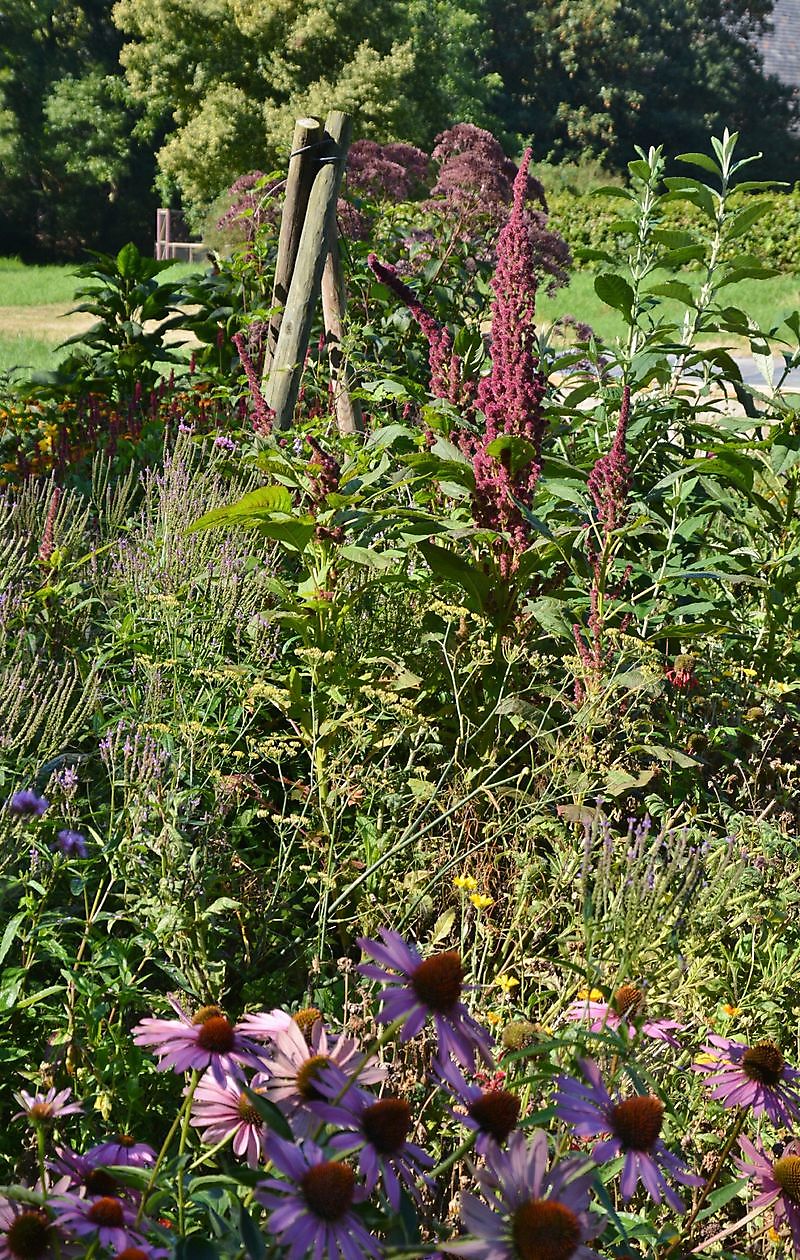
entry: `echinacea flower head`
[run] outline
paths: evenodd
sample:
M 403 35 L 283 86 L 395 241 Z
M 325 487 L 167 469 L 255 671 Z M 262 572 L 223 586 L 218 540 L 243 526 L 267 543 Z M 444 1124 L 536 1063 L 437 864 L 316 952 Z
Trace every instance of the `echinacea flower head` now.
M 303 1260 L 312 1255 L 316 1260 L 359 1260 L 380 1255 L 379 1243 L 365 1228 L 353 1210 L 353 1206 L 366 1197 L 351 1166 L 346 1161 L 330 1161 L 317 1145 L 309 1140 L 296 1144 L 272 1134 L 266 1144 L 266 1155 L 284 1179 L 272 1178 L 260 1182 L 255 1192 L 256 1199 L 270 1211 L 266 1226 L 286 1249 L 286 1260 Z
M 136 1227 L 136 1213 L 129 1205 L 115 1195 L 108 1195 L 86 1199 L 71 1195 L 63 1195 L 51 1200 L 56 1210 L 56 1221 L 68 1236 L 96 1239 L 102 1247 L 112 1248 L 118 1252 L 132 1246 L 142 1246 L 145 1242 Z
M 262 1087 L 265 1094 L 289 1118 L 294 1132 L 306 1137 L 316 1130 L 320 1121 L 308 1104 L 326 1100 L 326 1094 L 320 1089 L 322 1075 L 331 1063 L 340 1070 L 346 1079 L 350 1079 L 358 1068 L 358 1081 L 365 1085 L 379 1084 L 387 1077 L 386 1069 L 374 1059 L 364 1062 L 364 1055 L 356 1041 L 343 1035 L 336 1038 L 330 1035 L 321 1019 L 315 1019 L 307 1029 L 308 1039 L 299 1023 L 292 1019 L 287 1029 L 276 1037 L 265 1065 L 266 1078 Z
M 764 1113 L 775 1126 L 791 1128 L 800 1117 L 800 1095 L 797 1084 L 800 1072 L 787 1064 L 779 1048 L 771 1041 L 758 1042 L 752 1046 L 712 1034 L 701 1050 L 701 1057 L 692 1065 L 693 1070 L 707 1075 L 705 1083 L 712 1097 L 727 1107 L 741 1107 L 752 1111 L 755 1117 Z
M 68 857 L 73 857 L 84 859 L 88 856 L 88 846 L 85 838 L 81 833 L 68 829 L 62 829 L 56 835 L 56 847 L 61 854 Z
M 49 807 L 49 802 L 46 798 L 38 796 L 33 790 L 25 789 L 13 794 L 8 805 L 9 812 L 17 817 L 26 818 L 41 817 Z
M 245 1036 L 259 1042 L 272 1041 L 281 1032 L 285 1031 L 293 1019 L 288 1013 L 278 1009 L 274 1009 L 268 1012 L 262 1012 L 247 1014 L 240 1019 L 238 1026 Z M 316 1016 L 320 1018 L 320 1012 L 316 1011 Z
M 655 1095 L 633 1095 L 623 1098 L 613 1098 L 603 1082 L 597 1065 L 589 1060 L 580 1060 L 584 1081 L 563 1075 L 556 1078 L 557 1089 L 554 1100 L 558 1117 L 571 1126 L 577 1135 L 585 1138 L 602 1137 L 591 1152 L 595 1162 L 602 1163 L 624 1155 L 620 1189 L 625 1203 L 632 1198 L 640 1180 L 651 1199 L 657 1204 L 664 1200 L 678 1212 L 686 1210 L 683 1202 L 664 1177 L 664 1171 L 685 1186 L 701 1185 L 703 1180 L 690 1173 L 682 1160 L 667 1149 L 660 1137 L 664 1112 L 664 1103 Z
M 44 1208 L 5 1199 L 0 1201 L 0 1260 L 46 1260 L 59 1254 L 57 1232 L 54 1223 Z
M 58 1091 L 52 1086 L 45 1094 L 39 1093 L 33 1095 L 24 1090 L 12 1095 L 22 1108 L 12 1119 L 26 1118 L 33 1126 L 54 1123 L 65 1115 L 79 1113 L 83 1110 L 82 1104 L 69 1101 L 72 1091 L 68 1088 Z
M 464 1108 L 463 1112 L 450 1112 L 456 1120 L 477 1133 L 475 1146 L 478 1153 L 488 1158 L 497 1147 L 505 1145 L 518 1125 L 520 1110 L 520 1097 L 498 1085 L 484 1089 L 477 1083 L 468 1081 L 452 1060 L 435 1064 L 436 1075 L 455 1096 L 455 1102 Z
M 149 1144 L 137 1141 L 129 1134 L 122 1133 L 88 1150 L 85 1157 L 96 1165 L 142 1167 L 152 1166 L 156 1159 L 156 1153 Z
M 224 1086 L 220 1086 L 211 1073 L 207 1072 L 198 1083 L 191 1105 L 191 1125 L 203 1130 L 202 1137 L 207 1144 L 214 1145 L 232 1136 L 233 1152 L 240 1157 L 244 1156 L 251 1167 L 256 1167 L 263 1157 L 265 1132 L 263 1120 L 245 1090 L 243 1080 L 227 1076 Z M 249 1087 L 253 1092 L 261 1092 L 267 1078 L 256 1074 Z
M 88 1198 L 107 1196 L 119 1197 L 122 1193 L 122 1188 L 111 1172 L 93 1162 L 89 1155 L 81 1155 L 67 1148 L 59 1148 L 49 1164 L 50 1169 L 59 1176 L 66 1179 L 66 1188 L 70 1190 L 83 1191 Z
M 358 969 L 365 976 L 382 982 L 385 986 L 378 995 L 382 1004 L 378 1019 L 387 1024 L 401 1019 L 400 1040 L 407 1041 L 420 1033 L 428 1018 L 432 1018 L 437 1035 L 440 1058 L 451 1055 L 467 1068 L 474 1069 L 476 1053 L 488 1063 L 492 1062 L 492 1038 L 474 1019 L 460 999 L 464 990 L 464 972 L 460 953 L 452 951 L 432 955 L 425 960 L 394 931 L 384 928 L 381 932 L 382 942 L 361 938 L 358 943 L 364 952 L 379 965 L 361 964 Z
M 402 1181 L 413 1198 L 418 1198 L 417 1181 L 427 1181 L 424 1170 L 433 1166 L 434 1161 L 421 1147 L 407 1140 L 414 1124 L 409 1104 L 402 1098 L 386 1095 L 379 1098 L 356 1086 L 348 1087 L 348 1078 L 331 1063 L 320 1077 L 319 1090 L 331 1101 L 311 1104 L 313 1110 L 319 1118 L 340 1130 L 329 1140 L 332 1150 L 348 1154 L 358 1150 L 359 1169 L 364 1179 L 366 1192 L 371 1194 L 381 1180 L 389 1203 L 396 1212 L 400 1210 Z
M 263 1049 L 243 1033 L 241 1026 L 232 1024 L 217 1006 L 204 1006 L 191 1018 L 173 998 L 169 1000 L 179 1017 L 176 1021 L 146 1017 L 132 1030 L 135 1045 L 151 1048 L 159 1060 L 158 1070 L 172 1070 L 179 1074 L 189 1070 L 204 1070 L 209 1068 L 218 1084 L 223 1087 L 227 1076 L 242 1077 L 242 1065 L 259 1069 L 263 1068 Z
M 775 1228 L 787 1227 L 791 1234 L 796 1254 L 800 1254 L 800 1141 L 793 1139 L 785 1146 L 781 1155 L 776 1159 L 769 1159 L 761 1145 L 757 1145 L 742 1136 L 739 1143 L 746 1160 L 735 1159 L 741 1173 L 753 1179 L 759 1191 L 751 1205 L 751 1210 L 772 1208 Z
M 520 1131 L 511 1134 L 506 1151 L 496 1148 L 485 1168 L 476 1174 L 486 1202 L 470 1194 L 461 1195 L 461 1222 L 473 1237 L 444 1244 L 443 1249 L 448 1254 L 474 1257 L 478 1260 L 599 1260 L 598 1253 L 586 1245 L 602 1230 L 604 1222 L 589 1215 L 589 1192 L 594 1174 L 577 1160 L 567 1160 L 548 1171 L 547 1135 L 539 1129 L 529 1139 Z
M 636 986 L 625 984 L 616 990 L 610 1002 L 606 1002 L 601 994 L 598 1001 L 595 990 L 585 999 L 580 998 L 568 1008 L 564 1017 L 567 1021 L 586 1023 L 592 1032 L 601 1032 L 607 1030 L 627 1034 L 632 1040 L 638 1033 L 651 1039 L 663 1042 L 677 1049 L 682 1048 L 674 1034 L 685 1026 L 677 1021 L 666 1019 L 649 1019 L 645 1017 L 645 993 Z

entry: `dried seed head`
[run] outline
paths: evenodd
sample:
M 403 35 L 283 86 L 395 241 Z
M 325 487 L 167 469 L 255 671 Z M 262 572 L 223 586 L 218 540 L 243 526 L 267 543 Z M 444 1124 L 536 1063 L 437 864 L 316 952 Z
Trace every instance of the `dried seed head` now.
M 513 1051 L 521 1050 L 533 1044 L 540 1029 L 536 1025 L 525 1020 L 515 1020 L 508 1023 L 504 1028 L 501 1035 L 502 1044 L 505 1049 Z

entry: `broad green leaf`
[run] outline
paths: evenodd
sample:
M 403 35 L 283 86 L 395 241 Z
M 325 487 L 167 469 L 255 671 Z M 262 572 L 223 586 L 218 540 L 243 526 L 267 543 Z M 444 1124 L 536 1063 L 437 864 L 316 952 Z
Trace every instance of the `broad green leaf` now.
M 652 294 L 674 299 L 689 307 L 693 307 L 697 304 L 695 297 L 689 285 L 680 281 L 675 280 L 661 283 L 652 286 L 647 290 L 648 294 Z
M 763 200 L 740 211 L 726 228 L 727 240 L 733 240 L 742 235 L 755 223 L 774 208 L 773 202 L 769 200 Z
M 290 514 L 292 510 L 291 494 L 285 486 L 273 485 L 258 489 L 247 494 L 236 503 L 211 510 L 188 527 L 187 533 L 227 525 L 250 523 L 256 524 L 266 515 L 277 513 Z
M 604 273 L 595 277 L 594 288 L 597 296 L 607 305 L 622 312 L 627 321 L 630 322 L 634 298 L 633 290 L 628 282 L 620 275 L 613 273 Z
M 120 275 L 125 279 L 134 278 L 139 270 L 140 254 L 134 243 L 128 242 L 118 253 L 116 259 L 116 264 Z
M 524 438 L 510 434 L 501 434 L 485 447 L 487 455 L 505 464 L 512 476 L 532 462 L 536 456 L 536 448 L 531 442 Z M 507 459 L 502 458 L 507 452 Z
M 677 155 L 677 160 L 699 167 L 718 177 L 720 176 L 720 169 L 718 165 L 709 155 L 699 152 L 688 152 Z
M 485 610 L 491 590 L 491 582 L 487 574 L 452 551 L 428 541 L 419 541 L 418 547 L 432 571 L 438 576 L 457 584 L 467 594 L 472 608 L 481 612 Z

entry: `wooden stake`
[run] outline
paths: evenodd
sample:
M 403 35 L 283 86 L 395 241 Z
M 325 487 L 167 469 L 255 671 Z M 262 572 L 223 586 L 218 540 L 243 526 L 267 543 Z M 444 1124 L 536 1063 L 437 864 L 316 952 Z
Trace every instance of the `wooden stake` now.
M 325 126 L 325 143 L 321 150 L 320 165 L 311 190 L 270 374 L 264 392 L 267 403 L 275 412 L 275 429 L 285 429 L 291 424 L 306 356 L 316 300 L 320 292 L 322 275 L 335 222 L 336 206 L 349 143 L 351 124 L 350 116 L 339 111 L 330 111 Z
M 342 350 L 346 301 L 344 274 L 342 266 L 337 225 L 335 219 L 321 281 L 322 308 L 338 428 L 341 433 L 359 433 L 364 431 L 363 418 L 360 403 L 351 396 L 352 373 Z
M 272 305 L 280 307 L 271 317 L 267 335 L 263 372 L 267 375 L 271 369 L 300 240 L 310 192 L 318 169 L 324 134 L 321 119 L 309 117 L 296 120 L 292 143 L 278 246 Z

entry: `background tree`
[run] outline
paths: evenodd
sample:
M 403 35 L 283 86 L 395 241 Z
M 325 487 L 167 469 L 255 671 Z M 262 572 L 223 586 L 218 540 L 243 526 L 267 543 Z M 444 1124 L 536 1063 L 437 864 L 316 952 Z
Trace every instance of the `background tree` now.
M 454 118 L 492 122 L 489 95 L 500 79 L 477 72 L 476 54 L 485 42 L 479 0 L 376 0 L 280 0 L 266 5 L 260 0 L 117 0 L 113 18 L 129 38 L 121 55 L 132 98 L 141 104 L 150 126 L 168 125 L 170 134 L 158 151 L 159 183 L 165 195 L 176 189 L 195 216 L 242 171 L 282 161 L 294 117 L 302 113 L 325 114 L 332 103 L 355 114 L 359 135 L 429 144 L 436 132 Z
M 88 242 L 97 245 L 116 241 L 120 236 L 150 234 L 152 217 L 148 207 L 148 190 L 154 174 L 151 154 L 132 135 L 135 119 L 129 104 L 118 62 L 121 37 L 111 22 L 106 0 L 7 0 L 0 12 L 0 231 L 6 248 L 21 252 L 72 253 Z M 136 187 L 136 201 L 132 206 L 129 190 Z

